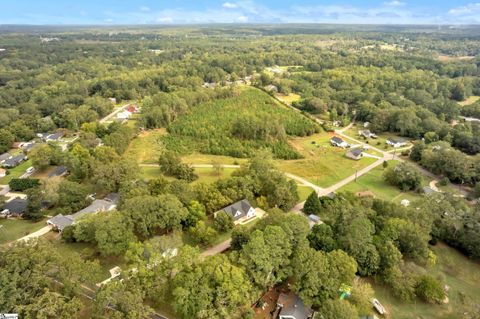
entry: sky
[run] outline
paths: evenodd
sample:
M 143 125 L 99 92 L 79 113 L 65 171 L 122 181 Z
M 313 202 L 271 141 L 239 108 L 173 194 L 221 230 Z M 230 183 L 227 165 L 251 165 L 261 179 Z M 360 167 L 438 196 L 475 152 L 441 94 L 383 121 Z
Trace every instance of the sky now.
M 351 23 L 378 24 L 480 24 L 480 2 L 460 0 L 340 0 L 335 1 L 325 0 L 298 0 L 294 1 L 278 0 L 230 0 L 226 1 L 206 0 L 87 0 L 0 0 L 0 24 L 75 25 L 102 24 L 106 25 L 157 24 L 241 23 Z

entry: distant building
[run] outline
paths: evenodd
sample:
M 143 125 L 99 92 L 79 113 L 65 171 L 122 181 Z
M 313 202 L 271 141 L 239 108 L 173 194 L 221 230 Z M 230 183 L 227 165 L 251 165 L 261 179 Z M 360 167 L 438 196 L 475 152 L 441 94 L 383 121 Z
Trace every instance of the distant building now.
M 359 133 L 359 135 L 364 137 L 368 139 L 369 138 L 371 138 L 376 139 L 378 136 L 370 131 L 371 130 L 360 130 Z
M 67 215 L 65 216 L 61 214 L 55 216 L 47 221 L 47 224 L 52 225 L 54 229 L 55 229 L 61 232 L 68 226 L 72 225 L 78 220 L 87 215 L 93 214 L 101 212 L 111 211 L 117 207 L 119 198 L 118 194 L 113 193 L 108 195 L 103 199 L 99 199 L 95 200 L 87 207 L 71 215 Z
M 314 315 L 314 311 L 310 308 L 305 306 L 303 302 L 298 295 L 292 292 L 287 293 L 281 293 L 277 301 L 277 309 L 279 310 L 279 314 L 278 319 L 311 319 Z
M 256 212 L 254 207 L 250 203 L 247 199 L 242 199 L 244 200 L 239 201 L 220 210 L 214 213 L 215 218 L 220 212 L 224 212 L 228 215 L 232 217 L 235 223 L 239 223 L 248 220 L 248 219 L 256 217 Z
M 5 154 L 1 154 L 0 157 L 0 164 L 2 164 L 6 161 L 4 160 L 7 160 L 13 157 L 12 156 L 10 153 L 3 153 Z
M 363 156 L 363 150 L 359 148 L 354 148 L 356 149 L 351 149 L 347 151 L 346 156 L 347 157 L 354 160 L 360 160 Z
M 24 154 L 20 154 L 16 156 L 8 159 L 4 161 L 2 165 L 7 168 L 13 168 L 17 166 L 26 160 L 27 160 L 27 158 Z
M 342 148 L 348 148 L 350 145 L 342 139 L 339 137 L 335 136 L 330 139 L 330 141 L 331 145 Z
M 407 141 L 403 139 L 397 138 L 389 138 L 391 139 L 387 139 L 386 143 L 391 146 L 395 148 L 397 148 L 402 147 L 407 145 Z
M 66 166 L 57 166 L 52 172 L 48 174 L 48 178 L 59 177 L 66 175 L 68 172 L 68 171 Z

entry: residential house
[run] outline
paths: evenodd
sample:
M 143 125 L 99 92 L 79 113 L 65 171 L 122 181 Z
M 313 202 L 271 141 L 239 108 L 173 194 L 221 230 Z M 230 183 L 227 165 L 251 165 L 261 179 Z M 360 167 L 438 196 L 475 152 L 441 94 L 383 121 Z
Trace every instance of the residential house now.
M 27 158 L 24 154 L 20 154 L 16 156 L 11 158 L 4 161 L 2 165 L 5 167 L 10 168 L 16 167 L 17 166 L 24 161 L 28 159 Z
M 2 164 L 6 161 L 4 160 L 7 160 L 13 157 L 12 156 L 10 153 L 3 153 L 5 154 L 1 154 L 0 157 L 0 164 Z
M 26 212 L 28 204 L 28 201 L 25 199 L 19 198 L 15 198 L 3 204 L 3 209 L 0 213 L 0 215 L 8 217 L 11 216 L 21 216 Z
M 36 143 L 33 141 L 25 143 L 24 144 L 22 147 L 23 151 L 27 153 L 31 150 L 36 146 Z
M 130 112 L 131 114 L 136 113 L 138 113 L 139 109 L 137 105 L 135 105 L 131 104 L 126 107 L 126 111 Z
M 37 136 L 44 140 L 46 142 L 60 142 L 62 138 L 64 135 L 64 133 L 60 132 L 56 132 L 58 133 L 49 134 L 51 133 L 38 133 Z
M 277 310 L 279 310 L 278 319 L 311 319 L 314 315 L 314 311 L 310 308 L 305 306 L 303 302 L 298 295 L 292 292 L 287 293 L 281 293 L 277 301 Z
M 331 145 L 342 148 L 348 148 L 350 145 L 342 139 L 339 137 L 335 136 L 330 139 L 330 141 Z
M 65 216 L 61 214 L 55 216 L 47 221 L 47 224 L 52 225 L 54 229 L 55 229 L 61 232 L 64 228 L 73 224 L 78 220 L 83 217 L 87 215 L 94 214 L 101 212 L 105 212 L 113 210 L 117 207 L 119 199 L 118 194 L 112 194 L 107 195 L 104 199 L 99 199 L 95 200 L 87 207 L 71 215 L 67 215 Z
M 359 148 L 353 148 L 355 149 L 351 149 L 346 153 L 346 157 L 347 157 L 354 160 L 360 160 L 363 156 L 363 150 Z
M 378 136 L 370 131 L 371 130 L 361 130 L 357 133 L 359 133 L 359 135 L 364 137 L 368 139 L 369 138 L 371 138 L 376 139 Z
M 252 218 L 256 217 L 256 211 L 254 207 L 250 203 L 247 199 L 243 199 L 220 210 L 214 213 L 215 218 L 220 212 L 224 212 L 233 218 L 235 224 L 240 223 Z
M 48 178 L 59 177 L 66 175 L 68 172 L 68 171 L 66 166 L 57 166 L 52 172 L 48 174 Z
M 391 146 L 395 148 L 397 148 L 402 147 L 407 145 L 407 144 L 406 140 L 398 138 L 389 138 L 391 139 L 387 139 L 386 143 Z

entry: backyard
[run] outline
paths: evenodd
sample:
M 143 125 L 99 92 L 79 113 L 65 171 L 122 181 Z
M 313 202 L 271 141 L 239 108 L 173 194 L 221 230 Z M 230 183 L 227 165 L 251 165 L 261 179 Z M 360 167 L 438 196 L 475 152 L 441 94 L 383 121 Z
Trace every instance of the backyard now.
M 32 222 L 27 220 L 19 219 L 10 219 L 0 218 L 0 244 L 3 244 L 14 241 L 22 237 L 38 230 L 46 226 L 44 219 L 38 222 Z

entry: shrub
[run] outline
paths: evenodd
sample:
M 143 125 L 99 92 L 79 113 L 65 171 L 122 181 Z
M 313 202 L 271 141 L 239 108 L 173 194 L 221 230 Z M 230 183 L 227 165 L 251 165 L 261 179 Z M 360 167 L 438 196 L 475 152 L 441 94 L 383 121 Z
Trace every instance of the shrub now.
M 441 303 L 445 297 L 445 293 L 441 283 L 436 279 L 429 275 L 422 275 L 418 280 L 416 285 L 415 290 L 416 295 L 424 301 L 428 303 Z
M 15 178 L 17 179 L 12 179 L 9 183 L 10 189 L 13 191 L 24 191 L 31 188 L 37 187 L 39 184 L 39 180 L 37 179 L 23 178 L 25 179 Z

